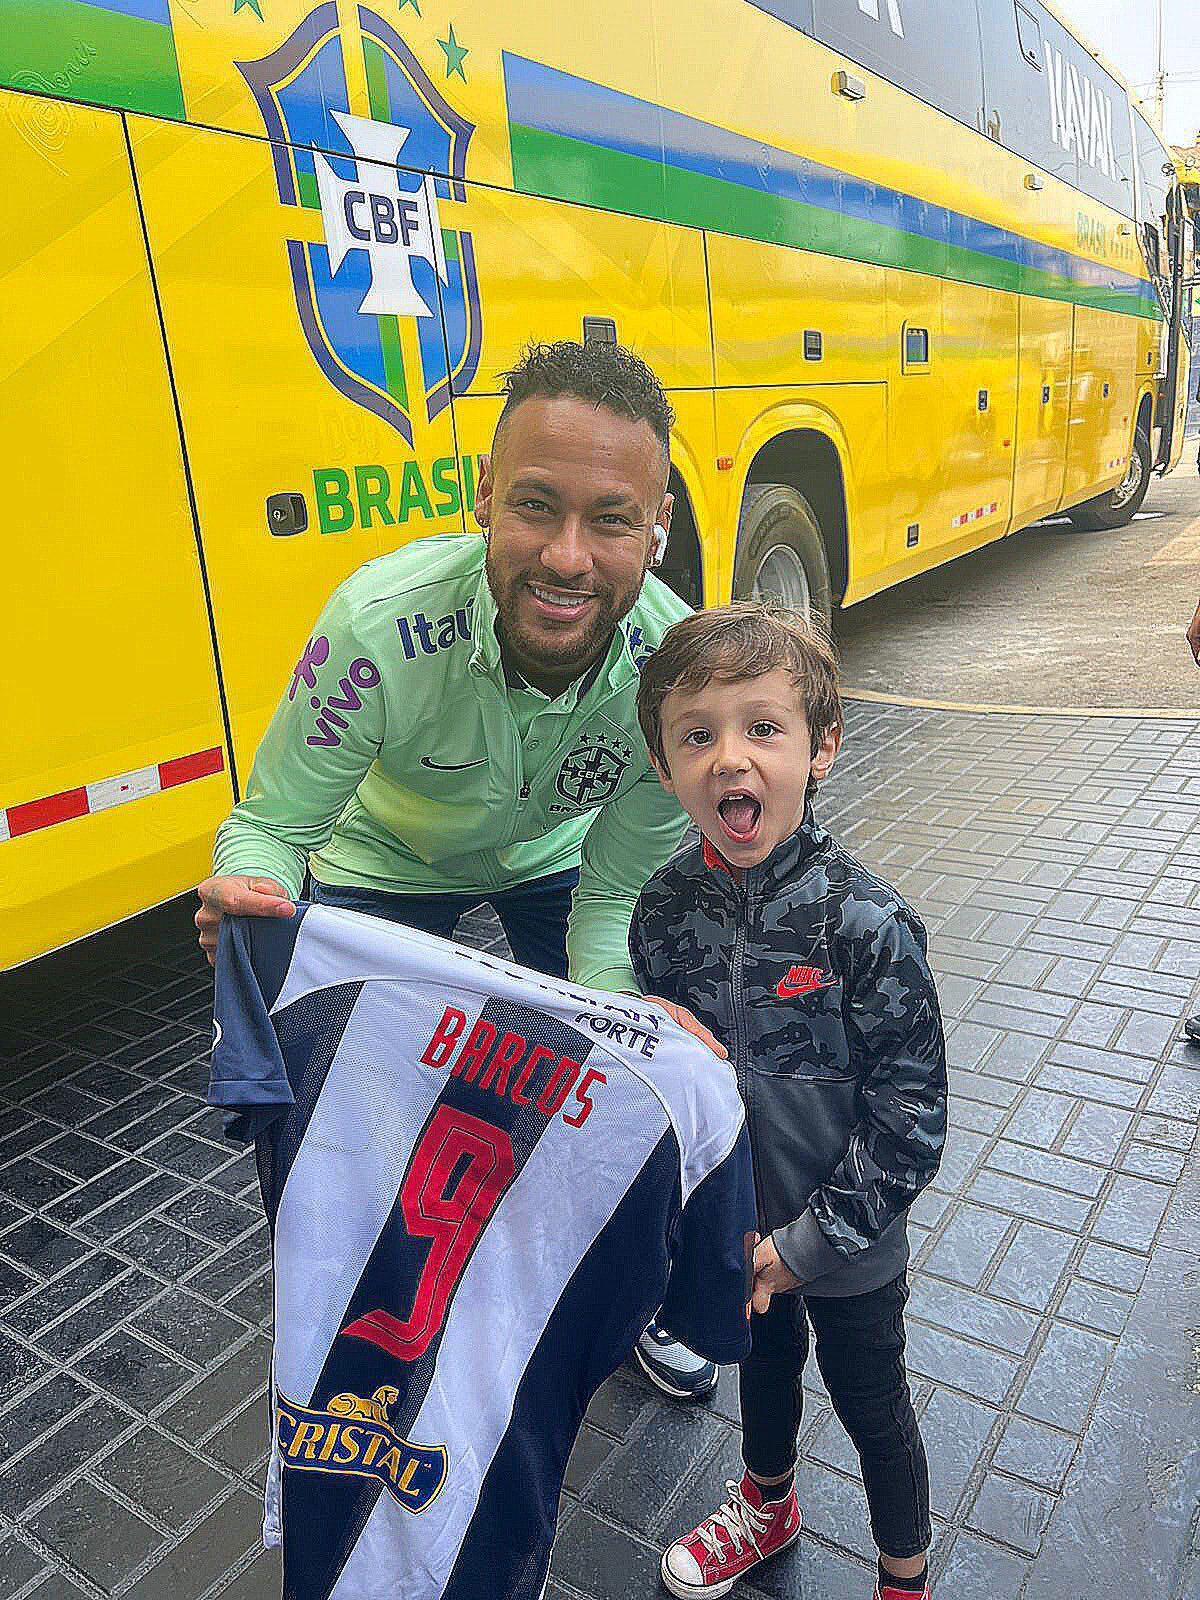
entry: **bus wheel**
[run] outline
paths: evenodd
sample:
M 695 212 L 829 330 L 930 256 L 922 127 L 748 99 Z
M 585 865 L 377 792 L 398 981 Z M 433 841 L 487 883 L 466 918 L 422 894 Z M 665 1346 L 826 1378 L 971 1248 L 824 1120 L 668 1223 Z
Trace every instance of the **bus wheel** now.
M 832 595 L 828 563 L 819 524 L 808 499 L 789 485 L 769 483 L 748 487 L 743 503 L 735 558 L 734 593 L 737 598 L 775 599 L 808 618 L 829 626 L 832 613 Z
M 1139 429 L 1135 434 L 1134 447 L 1125 479 L 1116 489 L 1072 509 L 1068 514 L 1073 525 L 1084 532 L 1116 529 L 1129 523 L 1144 501 L 1149 485 L 1151 473 L 1150 442 L 1145 433 Z

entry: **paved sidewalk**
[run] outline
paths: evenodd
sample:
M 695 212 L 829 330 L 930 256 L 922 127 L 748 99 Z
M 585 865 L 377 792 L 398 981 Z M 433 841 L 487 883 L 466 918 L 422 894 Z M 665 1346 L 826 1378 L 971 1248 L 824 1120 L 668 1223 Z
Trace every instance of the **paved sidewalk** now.
M 1200 1593 L 1200 1165 L 1193 1154 L 1200 1106 L 1200 1051 L 1179 1042 L 1179 1019 L 1198 1002 L 1200 967 L 1200 722 L 967 715 L 858 705 L 839 774 L 821 798 L 824 819 L 913 900 L 928 921 L 950 1039 L 952 1136 L 938 1184 L 916 1206 L 909 1353 L 932 1466 L 937 1591 L 948 1600 L 1196 1600 Z M 0 984 L 0 1597 L 254 1600 L 278 1594 L 278 1566 L 256 1547 L 265 1434 L 268 1268 L 251 1163 L 222 1144 L 217 1118 L 204 1107 L 209 981 L 191 942 L 190 907 L 176 905 Z M 621 1371 L 598 1395 L 571 1467 L 550 1593 L 600 1600 L 656 1595 L 660 1543 L 713 1507 L 736 1463 L 736 1387 L 728 1373 L 712 1406 L 689 1409 L 659 1401 L 631 1371 Z M 740 1592 L 784 1600 L 867 1600 L 871 1579 L 864 1504 L 852 1456 L 814 1378 L 799 1477 L 808 1528 L 797 1549 Z M 470 932 L 491 943 L 494 926 L 478 916 Z

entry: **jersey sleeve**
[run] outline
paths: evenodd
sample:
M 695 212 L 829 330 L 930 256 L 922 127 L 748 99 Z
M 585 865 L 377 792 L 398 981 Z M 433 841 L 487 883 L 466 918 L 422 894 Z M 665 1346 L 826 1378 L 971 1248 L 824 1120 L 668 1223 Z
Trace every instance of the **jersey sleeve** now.
M 285 958 L 292 948 L 300 914 L 285 922 L 281 919 L 224 917 L 220 925 L 215 973 L 214 1036 L 208 1101 L 226 1110 L 225 1127 L 226 1136 L 244 1143 L 253 1139 L 295 1101 L 269 1010 L 270 997 L 281 987 Z
M 750 1300 L 756 1212 L 748 1130 L 743 1123 L 734 1146 L 726 1157 L 697 1185 L 682 1211 L 665 1299 L 657 1320 L 677 1338 L 704 1358 L 722 1363 L 742 1361 L 750 1352 L 750 1327 L 746 1309 Z
M 343 589 L 334 593 L 322 612 L 257 751 L 244 796 L 216 832 L 213 872 L 265 874 L 278 880 L 294 900 L 301 894 L 309 855 L 328 841 L 338 817 L 378 754 L 384 736 L 385 718 L 380 669 L 357 637 L 351 601 Z
M 646 880 L 673 854 L 683 835 L 687 820 L 674 797 L 666 792 L 652 773 L 648 773 L 627 793 L 601 809 L 584 840 L 579 881 L 573 896 L 567 935 L 569 967 L 572 980 L 596 989 L 638 993 L 638 984 L 629 958 L 629 927 L 634 904 Z

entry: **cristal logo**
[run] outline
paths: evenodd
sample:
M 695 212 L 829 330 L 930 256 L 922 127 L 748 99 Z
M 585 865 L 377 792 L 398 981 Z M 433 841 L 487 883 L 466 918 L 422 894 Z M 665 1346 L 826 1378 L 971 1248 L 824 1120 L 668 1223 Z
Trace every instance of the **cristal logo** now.
M 364 703 L 360 691 L 368 691 L 378 686 L 382 679 L 379 669 L 368 657 L 355 658 L 338 682 L 338 692 L 323 697 L 313 691 L 308 702 L 312 710 L 319 713 L 315 720 L 316 732 L 305 737 L 309 746 L 333 748 L 341 746 L 341 734 L 349 729 L 348 717 L 361 710 Z M 316 636 L 310 640 L 294 670 L 288 693 L 289 701 L 294 701 L 302 683 L 311 691 L 316 690 L 318 669 L 328 661 L 330 648 L 327 636 Z

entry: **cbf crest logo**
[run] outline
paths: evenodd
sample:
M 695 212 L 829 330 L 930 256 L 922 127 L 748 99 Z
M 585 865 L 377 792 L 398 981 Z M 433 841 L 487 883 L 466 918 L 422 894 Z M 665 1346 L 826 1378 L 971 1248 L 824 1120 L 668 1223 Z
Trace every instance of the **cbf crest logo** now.
M 411 445 L 416 415 L 431 421 L 449 404 L 450 394 L 468 389 L 478 366 L 483 331 L 472 235 L 455 224 L 454 211 L 467 200 L 463 182 L 473 126 L 447 103 L 396 30 L 365 5 L 356 9 L 371 117 L 350 112 L 343 38 L 334 1 L 328 0 L 309 15 L 277 50 L 259 61 L 238 64 L 259 108 L 270 142 L 280 203 L 320 213 L 325 243 L 291 237 L 287 249 L 297 309 L 309 347 L 324 374 L 342 394 L 389 423 Z
M 555 779 L 555 791 L 567 804 L 552 802 L 549 809 L 556 813 L 590 808 L 604 802 L 616 792 L 624 776 L 632 756 L 631 747 L 618 738 L 606 736 L 603 732 L 581 732 L 574 747 L 561 764 Z

